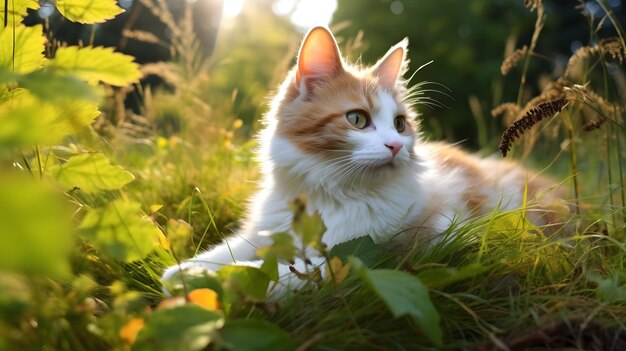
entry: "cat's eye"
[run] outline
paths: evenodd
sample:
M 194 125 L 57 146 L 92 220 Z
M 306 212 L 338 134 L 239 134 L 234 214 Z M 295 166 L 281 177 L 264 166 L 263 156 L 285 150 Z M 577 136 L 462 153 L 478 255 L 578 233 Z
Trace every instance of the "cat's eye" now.
M 394 120 L 394 128 L 400 133 L 401 133 L 405 130 L 406 126 L 406 122 L 404 116 L 396 116 Z
M 362 111 L 351 111 L 346 114 L 346 118 L 350 124 L 359 129 L 363 129 L 369 125 L 368 118 L 366 113 Z

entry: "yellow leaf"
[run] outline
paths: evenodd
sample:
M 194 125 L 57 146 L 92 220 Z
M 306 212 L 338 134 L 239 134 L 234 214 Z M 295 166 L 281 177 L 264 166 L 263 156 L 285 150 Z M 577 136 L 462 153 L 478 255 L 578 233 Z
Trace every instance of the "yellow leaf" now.
M 159 237 L 159 241 L 161 245 L 165 250 L 169 250 L 171 249 L 171 245 L 166 236 L 162 233 L 160 233 Z
M 144 327 L 145 323 L 144 319 L 140 318 L 132 318 L 120 329 L 119 335 L 123 342 L 129 345 L 133 345 L 135 341 L 140 330 Z
M 7 3 L 0 1 L 0 25 L 4 25 L 5 4 L 8 4 L 8 22 L 7 20 L 8 27 L 12 27 L 15 24 L 20 23 L 27 14 L 27 9 L 39 9 L 39 4 L 37 0 L 12 0 Z
M 87 47 L 81 48 L 74 46 L 58 48 L 53 60 L 49 60 L 49 67 L 61 70 L 73 75 L 80 77 L 90 83 L 94 84 L 99 81 L 116 86 L 124 86 L 138 81 L 141 77 L 138 64 L 134 62 L 134 57 L 120 53 L 114 52 L 113 48 L 97 47 Z
M 331 279 L 334 284 L 338 284 L 342 282 L 347 276 L 349 272 L 350 268 L 350 264 L 342 265 L 341 261 L 338 257 L 334 257 L 326 264 L 326 271 L 327 279 Z
M 196 289 L 190 292 L 188 296 L 189 301 L 205 308 L 212 311 L 219 309 L 219 299 L 218 295 L 214 290 L 206 288 L 202 288 L 200 289 Z
M 38 25 L 27 27 L 22 24 L 16 24 L 15 27 L 11 26 L 3 27 L 0 24 L 0 66 L 5 67 L 16 73 L 26 73 L 31 72 L 42 67 L 45 60 L 43 53 L 45 49 L 45 38 L 43 34 L 43 25 Z
M 86 24 L 102 23 L 115 17 L 125 11 L 117 5 L 115 0 L 56 0 L 56 7 L 62 15 L 71 21 Z
M 162 204 L 154 204 L 150 206 L 150 213 L 154 213 L 160 210 L 163 206 Z

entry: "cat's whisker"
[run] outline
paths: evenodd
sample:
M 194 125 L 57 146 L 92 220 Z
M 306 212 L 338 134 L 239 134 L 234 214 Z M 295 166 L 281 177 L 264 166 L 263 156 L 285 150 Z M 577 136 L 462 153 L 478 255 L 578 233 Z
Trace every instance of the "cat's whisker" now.
M 329 168 L 336 168 L 341 169 L 346 166 L 352 163 L 353 163 L 352 156 L 353 155 L 347 155 L 331 160 L 326 161 L 322 163 L 323 167 L 318 171 L 323 172 L 324 172 Z M 309 171 L 319 167 L 321 165 L 317 164 L 310 167 Z
M 339 170 L 333 179 L 336 183 L 341 183 L 344 179 L 345 178 L 350 176 L 353 175 L 353 170 L 358 166 L 353 162 L 347 165 L 346 165 Z

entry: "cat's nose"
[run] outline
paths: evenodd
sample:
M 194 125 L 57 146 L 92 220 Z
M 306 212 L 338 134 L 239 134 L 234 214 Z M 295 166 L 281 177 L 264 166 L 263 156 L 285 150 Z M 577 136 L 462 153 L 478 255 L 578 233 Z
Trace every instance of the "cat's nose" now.
M 399 142 L 388 142 L 390 143 L 385 143 L 385 146 L 392 152 L 392 156 L 394 156 L 400 151 L 403 146 L 403 144 Z

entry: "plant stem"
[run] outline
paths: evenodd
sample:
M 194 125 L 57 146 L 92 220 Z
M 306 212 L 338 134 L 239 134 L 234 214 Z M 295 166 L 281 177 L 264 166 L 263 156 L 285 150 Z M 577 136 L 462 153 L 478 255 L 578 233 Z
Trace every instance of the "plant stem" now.
M 611 215 L 613 223 L 614 229 L 617 225 L 617 222 L 615 214 L 615 205 L 613 195 L 613 178 L 612 174 L 611 151 L 611 135 L 612 129 L 610 123 L 605 130 L 607 150 L 607 163 L 609 186 L 609 199 L 611 207 Z
M 579 215 L 580 213 L 580 208 L 579 193 L 577 163 L 574 141 L 573 125 L 569 117 L 569 113 L 562 113 L 561 115 L 565 116 L 566 122 L 564 124 L 567 131 L 569 140 L 570 160 L 571 169 L 574 187 L 574 192 L 576 208 L 576 214 Z
M 617 156 L 620 185 L 621 189 L 622 223 L 626 225 L 626 196 L 624 186 L 623 168 L 622 161 L 622 156 L 620 152 L 622 149 L 622 147 L 620 139 L 620 135 L 619 130 L 616 134 L 617 152 Z M 615 117 L 618 118 L 618 112 L 617 107 L 614 107 Z

